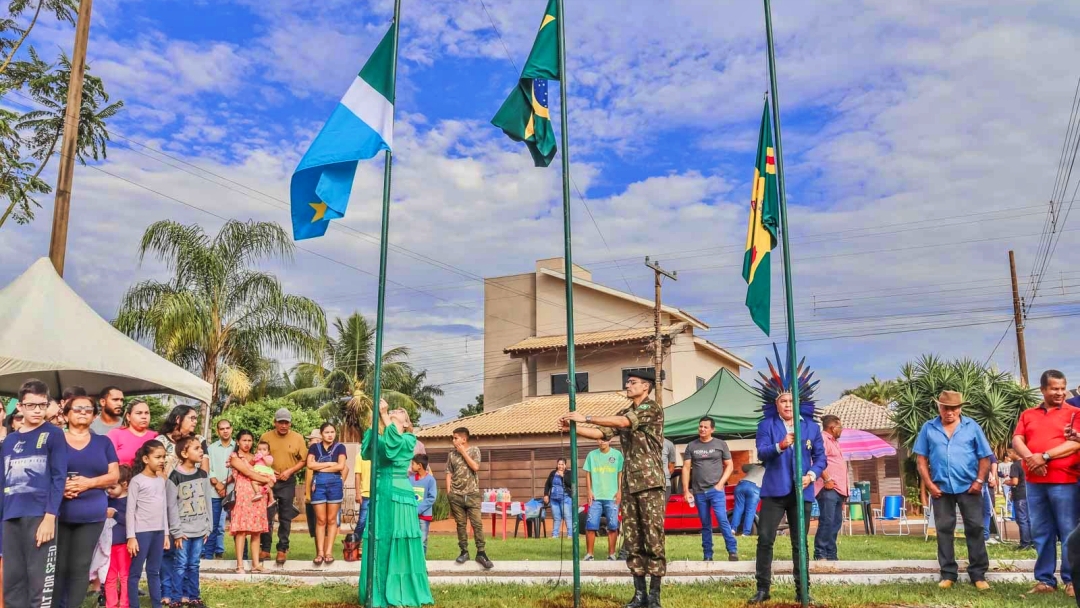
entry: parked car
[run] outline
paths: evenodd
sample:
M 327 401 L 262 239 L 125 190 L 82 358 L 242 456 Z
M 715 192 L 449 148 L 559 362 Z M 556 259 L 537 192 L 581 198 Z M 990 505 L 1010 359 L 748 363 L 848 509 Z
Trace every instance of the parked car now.
M 672 476 L 672 483 L 673 491 L 667 503 L 665 514 L 665 533 L 700 533 L 701 527 L 696 506 L 692 507 L 687 504 L 682 494 L 681 478 L 677 474 Z M 727 485 L 726 490 L 726 509 L 729 523 L 732 517 L 734 509 L 734 493 L 735 485 Z M 587 516 L 588 504 L 582 503 L 583 510 L 579 515 L 579 530 L 584 534 Z M 606 518 L 601 517 L 600 532 L 606 535 Z M 719 525 L 713 514 L 713 526 L 714 532 L 719 532 Z M 755 515 L 752 533 L 756 533 L 759 516 Z

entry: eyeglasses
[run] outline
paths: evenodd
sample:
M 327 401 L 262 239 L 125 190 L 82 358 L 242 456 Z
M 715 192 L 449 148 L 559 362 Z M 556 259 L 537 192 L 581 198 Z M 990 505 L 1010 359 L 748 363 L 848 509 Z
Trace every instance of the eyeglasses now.
M 73 413 L 86 414 L 91 414 L 94 412 L 94 408 L 90 407 L 72 407 L 70 411 Z
M 25 409 L 33 411 L 34 410 L 45 410 L 49 407 L 49 402 L 34 402 L 36 403 L 21 402 L 20 405 Z
M 631 386 L 639 385 L 645 383 L 639 380 L 630 379 L 632 380 L 627 380 L 626 385 Z

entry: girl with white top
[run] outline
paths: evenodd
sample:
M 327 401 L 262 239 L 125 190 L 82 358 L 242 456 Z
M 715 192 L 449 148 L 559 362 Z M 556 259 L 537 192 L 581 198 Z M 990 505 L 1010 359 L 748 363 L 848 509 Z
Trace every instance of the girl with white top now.
M 161 608 L 161 568 L 163 552 L 168 545 L 168 511 L 170 507 L 166 497 L 166 481 L 162 474 L 165 468 L 166 454 L 165 447 L 158 440 L 150 440 L 137 451 L 134 463 L 141 468 L 141 472 L 133 477 L 128 487 L 128 497 L 126 519 L 128 553 L 133 556 L 128 581 L 129 587 L 128 598 L 138 598 L 138 584 L 145 565 L 152 608 Z

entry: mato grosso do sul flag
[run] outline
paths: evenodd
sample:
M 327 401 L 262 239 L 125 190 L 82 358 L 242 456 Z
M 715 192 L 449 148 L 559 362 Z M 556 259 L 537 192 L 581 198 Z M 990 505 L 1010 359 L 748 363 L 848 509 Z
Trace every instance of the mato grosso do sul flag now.
M 393 23 L 359 73 L 301 160 L 292 177 L 290 191 L 293 234 L 296 241 L 324 235 L 331 220 L 345 217 L 358 160 L 374 158 L 380 151 L 392 149 L 394 111 Z
M 548 80 L 561 80 L 558 49 L 558 16 L 557 0 L 550 0 L 546 10 L 531 52 L 521 74 L 519 82 L 503 104 L 491 122 L 513 140 L 525 142 L 532 156 L 536 167 L 548 167 L 554 158 L 557 148 L 548 108 Z
M 766 335 L 770 335 L 771 276 L 770 267 L 771 251 L 775 248 L 777 241 L 779 217 L 775 156 L 769 118 L 769 106 L 766 100 L 761 122 L 758 148 L 753 180 L 748 227 L 742 274 L 748 285 L 745 303 L 754 322 Z

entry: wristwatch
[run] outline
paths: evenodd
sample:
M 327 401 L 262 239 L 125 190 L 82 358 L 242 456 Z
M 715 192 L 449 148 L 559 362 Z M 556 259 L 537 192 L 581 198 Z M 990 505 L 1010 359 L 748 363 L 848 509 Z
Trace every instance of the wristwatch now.
M 1041 457 L 1045 460 L 1044 461 L 1048 462 L 1052 459 L 1051 458 L 1050 454 L 1048 452 L 1044 452 Z
M 585 415 L 585 420 L 587 423 L 591 423 L 592 416 L 591 415 L 587 415 L 586 417 Z

